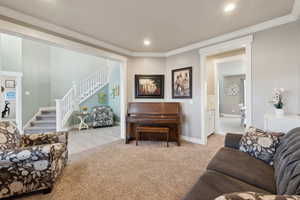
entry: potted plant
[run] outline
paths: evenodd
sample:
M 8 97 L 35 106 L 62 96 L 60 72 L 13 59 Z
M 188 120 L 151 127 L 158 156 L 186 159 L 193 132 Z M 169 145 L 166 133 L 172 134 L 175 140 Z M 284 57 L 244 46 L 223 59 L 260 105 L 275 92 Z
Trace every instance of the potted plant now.
M 283 105 L 284 107 L 283 100 L 283 95 L 284 89 L 282 88 L 274 88 L 272 102 L 274 106 L 275 110 L 275 114 L 278 116 L 283 116 L 284 114 Z
M 81 109 L 83 114 L 87 114 L 88 110 L 88 107 L 86 106 L 82 106 Z

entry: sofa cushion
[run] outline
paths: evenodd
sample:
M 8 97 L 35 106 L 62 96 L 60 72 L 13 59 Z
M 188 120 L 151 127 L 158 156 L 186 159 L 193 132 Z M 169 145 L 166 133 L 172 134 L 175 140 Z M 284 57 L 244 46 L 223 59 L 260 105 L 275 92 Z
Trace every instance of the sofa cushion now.
M 240 145 L 239 150 L 246 153 L 269 164 L 269 165 L 273 165 L 273 158 L 277 148 L 280 142 L 280 138 L 281 134 L 276 133 L 276 134 L 265 132 L 259 129 L 254 128 L 250 128 L 246 133 L 241 139 L 240 141 Z
M 208 170 L 204 173 L 193 187 L 191 191 L 182 199 L 185 200 L 212 200 L 217 197 L 223 194 L 227 193 L 252 191 L 255 192 L 269 194 L 268 192 L 256 187 L 243 182 L 239 180 L 225 175 L 217 172 Z
M 260 188 L 274 194 L 276 193 L 276 185 L 274 177 L 274 168 L 267 164 L 247 154 L 248 153 L 241 152 L 235 149 L 225 147 L 219 150 L 219 151 L 211 161 L 207 167 L 209 170 L 213 170 L 217 171 L 226 175 L 240 180 L 246 183 Z
M 298 129 L 294 129 L 288 133 L 281 139 L 281 143 L 276 152 L 274 159 L 275 176 L 277 188 L 277 194 L 285 194 L 289 195 L 300 194 L 300 128 L 296 128 Z

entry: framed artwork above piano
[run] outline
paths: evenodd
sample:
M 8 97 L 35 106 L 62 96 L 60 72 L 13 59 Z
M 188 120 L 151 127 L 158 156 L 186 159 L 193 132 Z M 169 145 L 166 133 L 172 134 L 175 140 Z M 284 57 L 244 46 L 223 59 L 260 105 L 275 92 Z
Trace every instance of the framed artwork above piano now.
M 135 98 L 150 98 L 163 99 L 164 97 L 164 75 L 135 75 Z

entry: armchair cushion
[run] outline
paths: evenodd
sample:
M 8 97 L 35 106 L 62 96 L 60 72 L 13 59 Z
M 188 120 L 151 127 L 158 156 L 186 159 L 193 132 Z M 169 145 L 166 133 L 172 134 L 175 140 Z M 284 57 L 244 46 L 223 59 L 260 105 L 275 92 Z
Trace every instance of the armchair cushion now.
M 218 197 L 214 200 L 300 200 L 300 196 L 296 195 L 279 195 L 263 194 L 252 192 L 242 192 L 240 193 L 236 193 L 226 194 Z
M 6 121 L 7 122 L 0 122 L 0 151 L 4 151 L 3 150 L 16 148 L 20 146 L 20 135 L 16 127 L 10 122 Z
M 29 192 L 51 188 L 57 177 L 61 172 L 66 163 L 67 155 L 67 148 L 65 144 L 61 143 L 52 144 L 36 146 L 21 148 L 13 150 L 7 150 L 0 152 L 0 198 L 7 197 L 24 193 Z

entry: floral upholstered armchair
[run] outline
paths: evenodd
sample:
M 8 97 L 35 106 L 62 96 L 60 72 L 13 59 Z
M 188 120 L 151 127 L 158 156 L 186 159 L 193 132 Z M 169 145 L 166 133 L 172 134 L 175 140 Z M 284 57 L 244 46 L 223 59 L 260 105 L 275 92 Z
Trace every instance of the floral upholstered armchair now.
M 18 131 L 11 122 L 0 122 L 0 198 L 3 198 L 25 193 L 42 190 L 46 192 L 51 192 L 53 185 L 57 178 L 61 173 L 67 162 L 68 156 L 67 146 L 68 138 L 68 133 L 66 132 L 24 135 L 20 135 Z
M 114 114 L 111 107 L 107 106 L 97 106 L 92 109 L 91 118 L 92 116 L 92 125 L 94 128 L 99 127 L 113 126 L 114 124 Z

